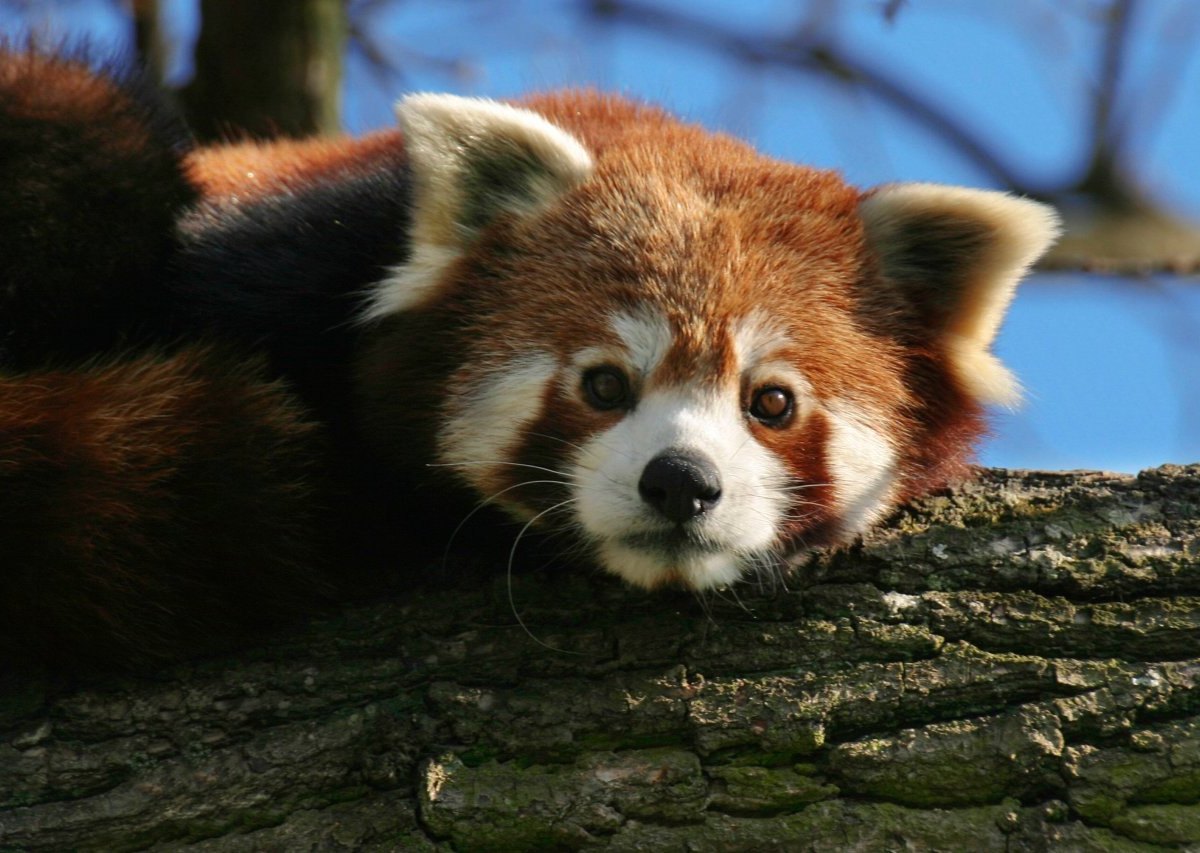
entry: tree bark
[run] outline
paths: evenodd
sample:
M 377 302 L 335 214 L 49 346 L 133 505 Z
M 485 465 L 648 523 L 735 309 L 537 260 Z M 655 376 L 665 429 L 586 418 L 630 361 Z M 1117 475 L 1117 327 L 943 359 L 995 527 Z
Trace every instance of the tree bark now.
M 1200 843 L 1200 466 L 1167 466 L 1132 477 L 1095 473 L 982 472 L 977 481 L 905 509 L 858 545 L 804 559 L 783 589 L 734 589 L 699 601 L 686 594 L 637 592 L 596 574 L 560 566 L 515 575 L 511 596 L 530 634 L 515 622 L 505 577 L 353 607 L 234 656 L 172 668 L 143 678 L 104 679 L 61 693 L 38 681 L 12 681 L 0 701 L 0 849 L 59 850 L 205 849 L 220 850 L 504 850 L 602 848 L 619 850 L 1070 849 L 1152 850 Z

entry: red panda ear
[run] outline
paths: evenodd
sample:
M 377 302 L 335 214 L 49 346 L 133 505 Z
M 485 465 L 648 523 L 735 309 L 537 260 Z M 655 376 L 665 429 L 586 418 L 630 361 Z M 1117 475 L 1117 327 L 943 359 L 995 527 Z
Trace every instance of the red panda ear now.
M 989 350 L 1020 279 L 1060 233 L 1057 212 L 1047 205 L 998 192 L 927 184 L 896 184 L 871 192 L 860 204 L 868 242 L 888 283 L 900 290 L 904 302 L 910 306 L 923 331 L 947 353 L 963 386 L 982 402 L 1012 405 L 1019 400 L 1020 388 L 1015 378 Z
M 456 259 L 485 225 L 500 213 L 526 215 L 536 212 L 591 175 L 593 158 L 573 136 L 532 111 L 484 99 L 432 94 L 415 94 L 400 101 L 395 109 L 404 135 L 412 182 L 410 239 L 411 255 L 377 290 L 364 316 L 368 320 L 415 306 L 434 289 L 442 270 Z
M 415 187 L 414 222 L 415 240 L 449 246 L 461 244 L 499 212 L 532 212 L 588 177 L 592 169 L 592 158 L 575 138 L 532 111 L 487 100 L 446 95 L 418 94 L 403 99 L 395 108 L 404 134 Z

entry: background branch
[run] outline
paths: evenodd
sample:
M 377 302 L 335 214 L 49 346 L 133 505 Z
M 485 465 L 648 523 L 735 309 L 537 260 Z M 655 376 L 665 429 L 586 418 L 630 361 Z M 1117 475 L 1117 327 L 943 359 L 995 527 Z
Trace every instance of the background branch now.
M 964 156 L 1001 188 L 1029 195 L 1045 194 L 1013 168 L 982 136 L 921 92 L 910 87 L 835 42 L 827 34 L 828 27 L 807 26 L 791 36 L 775 36 L 763 33 L 743 35 L 727 27 L 684 13 L 631 0 L 584 0 L 584 9 L 595 18 L 653 32 L 670 39 L 689 42 L 750 65 L 778 67 L 835 81 L 850 89 L 862 91 L 920 125 Z M 828 15 L 815 16 L 815 20 L 828 20 Z

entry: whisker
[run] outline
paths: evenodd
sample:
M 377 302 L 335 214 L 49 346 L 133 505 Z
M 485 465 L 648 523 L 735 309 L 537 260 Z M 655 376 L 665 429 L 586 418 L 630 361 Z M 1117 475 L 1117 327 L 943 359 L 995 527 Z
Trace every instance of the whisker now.
M 555 480 L 532 480 L 518 483 L 496 492 L 480 501 L 463 517 L 453 530 L 444 549 L 442 560 L 442 569 L 444 573 L 447 569 L 450 551 L 457 536 L 464 526 L 478 513 L 489 505 L 496 499 L 506 493 L 525 486 L 534 485 L 558 485 L 570 487 L 571 483 Z
M 580 452 L 585 450 L 584 446 L 580 444 L 561 437 L 539 432 L 530 432 L 529 435 L 547 439 L 553 441 L 557 441 Z M 634 458 L 632 455 L 607 443 L 601 438 L 597 436 L 590 439 L 590 441 L 611 452 L 631 460 Z
M 547 467 L 524 463 L 501 460 L 471 460 L 460 462 L 426 463 L 426 467 L 466 467 L 492 465 L 501 465 L 526 468 L 552 474 L 569 480 L 573 478 L 570 472 L 561 471 Z
M 717 624 L 712 612 L 711 605 L 708 599 L 709 590 L 695 589 L 693 588 L 692 592 L 694 600 L 696 600 L 706 618 L 707 623 L 711 626 L 716 626 Z
M 549 645 L 535 636 L 525 623 L 515 605 L 512 580 L 515 555 L 522 538 L 532 525 L 544 516 L 576 501 L 572 498 L 554 505 L 536 515 L 527 522 L 517 534 L 509 554 L 506 572 L 506 581 L 508 601 L 513 614 L 523 631 L 537 644 L 549 650 L 561 653 L 583 656 L 582 652 L 562 649 Z

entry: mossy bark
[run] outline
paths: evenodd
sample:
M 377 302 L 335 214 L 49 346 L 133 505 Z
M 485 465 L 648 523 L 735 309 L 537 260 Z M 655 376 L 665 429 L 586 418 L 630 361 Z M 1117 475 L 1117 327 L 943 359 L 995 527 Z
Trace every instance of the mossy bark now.
M 1200 845 L 1200 466 L 1159 468 L 1134 477 L 1089 473 L 984 472 L 977 481 L 904 510 L 857 546 L 801 561 L 783 589 L 739 588 L 701 601 L 683 594 L 637 592 L 591 573 L 555 566 L 514 576 L 512 597 L 533 638 L 514 620 L 505 577 L 353 608 L 229 658 L 176 667 L 142 678 L 103 679 L 63 692 L 36 681 L 9 678 L 0 701 L 0 849 L 61 850 L 203 849 L 222 850 L 496 850 L 608 848 L 620 850 L 1067 849 L 1153 850 Z

